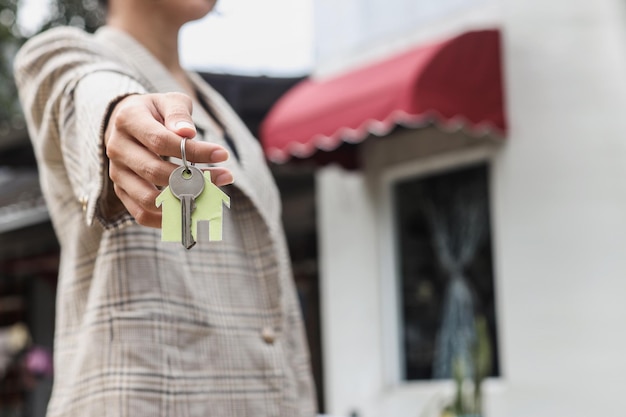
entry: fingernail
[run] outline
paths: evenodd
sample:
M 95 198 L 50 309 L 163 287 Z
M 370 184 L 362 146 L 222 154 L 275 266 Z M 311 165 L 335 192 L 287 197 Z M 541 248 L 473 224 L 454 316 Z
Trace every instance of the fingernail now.
M 231 173 L 223 173 L 216 178 L 216 183 L 220 185 L 228 185 L 234 183 L 234 179 Z
M 216 162 L 226 161 L 229 157 L 229 153 L 225 150 L 219 149 L 214 151 L 213 151 L 211 155 L 212 159 Z
M 180 121 L 175 124 L 175 128 L 177 129 L 181 129 L 186 128 L 191 129 L 195 131 L 195 127 L 192 123 L 185 121 Z

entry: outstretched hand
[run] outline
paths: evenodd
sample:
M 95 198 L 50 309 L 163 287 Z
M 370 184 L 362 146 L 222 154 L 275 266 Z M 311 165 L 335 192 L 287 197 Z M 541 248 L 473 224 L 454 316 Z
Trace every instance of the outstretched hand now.
M 178 166 L 162 157 L 181 157 L 181 141 L 183 137 L 192 138 L 196 136 L 196 130 L 191 118 L 192 102 L 190 97 L 181 93 L 130 95 L 118 102 L 112 112 L 105 131 L 104 141 L 107 155 L 109 159 L 109 175 L 114 185 L 115 192 L 128 211 L 140 225 L 160 228 L 161 224 L 161 210 L 155 206 L 155 200 L 160 192 L 159 187 L 167 186 L 170 173 Z M 226 161 L 229 156 L 227 150 L 222 146 L 212 143 L 189 140 L 186 144 L 186 160 L 195 163 L 218 163 Z M 227 185 L 233 182 L 233 177 L 229 170 L 219 167 L 210 168 L 212 182 L 219 186 Z

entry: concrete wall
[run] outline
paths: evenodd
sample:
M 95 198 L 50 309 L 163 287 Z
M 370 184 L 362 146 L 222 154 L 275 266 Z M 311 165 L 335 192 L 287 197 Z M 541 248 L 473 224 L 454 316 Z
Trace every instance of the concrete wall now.
M 359 173 L 349 173 L 333 167 L 320 171 L 317 177 L 318 225 L 321 288 L 320 294 L 324 373 L 325 400 L 327 411 L 338 416 L 348 416 L 353 412 L 374 407 L 373 402 L 382 388 L 381 313 L 379 297 L 379 277 L 376 220 L 372 203 L 367 192 L 363 176 Z
M 315 61 L 314 76 L 323 77 L 345 71 L 369 61 L 378 59 L 399 52 L 420 42 L 429 41 L 475 27 L 495 24 L 501 15 L 499 0 L 328 0 L 314 0 L 314 39 Z
M 490 158 L 492 169 L 492 201 L 502 376 L 487 385 L 487 417 L 623 415 L 622 392 L 626 384 L 626 133 L 626 17 L 620 0 L 501 0 L 506 92 L 511 134 Z M 385 265 L 389 263 L 389 249 L 379 232 L 373 232 L 372 224 L 380 224 L 385 215 L 377 182 L 389 167 L 380 166 L 370 172 L 348 174 L 332 167 L 318 173 L 322 278 L 323 327 L 327 412 L 344 416 L 357 409 L 362 417 L 387 417 L 420 416 L 449 386 L 434 383 L 394 384 L 393 355 L 389 355 L 390 309 Z
M 505 67 L 510 136 L 494 164 L 494 181 L 497 270 L 506 391 L 490 402 L 493 416 L 571 416 L 614 415 L 624 413 L 620 392 L 626 385 L 626 333 L 622 331 L 626 317 L 626 184 L 626 117 L 626 20 L 619 0 L 575 1 L 506 0 L 503 7 Z

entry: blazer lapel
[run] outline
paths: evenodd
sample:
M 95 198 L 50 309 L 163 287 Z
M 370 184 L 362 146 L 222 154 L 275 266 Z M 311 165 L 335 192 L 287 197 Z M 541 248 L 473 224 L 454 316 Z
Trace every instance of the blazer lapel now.
M 212 109 L 230 135 L 239 155 L 239 161 L 233 157 L 221 165 L 231 170 L 235 181 L 233 185 L 237 187 L 248 196 L 257 207 L 268 224 L 273 224 L 276 220 L 275 216 L 280 210 L 276 203 L 280 197 L 276 188 L 273 177 L 267 165 L 264 154 L 258 140 L 254 138 L 238 116 L 221 95 L 209 85 L 196 73 L 188 74 L 198 90 L 198 93 L 203 95 L 205 100 Z M 197 120 L 201 127 L 213 132 L 212 125 L 206 120 L 208 116 L 203 110 Z M 220 143 L 225 144 L 223 137 L 219 137 Z
M 240 189 L 254 204 L 270 230 L 276 221 L 276 210 L 280 210 L 275 202 L 280 200 L 272 177 L 259 144 L 220 94 L 211 87 L 197 73 L 189 72 L 188 75 L 198 91 L 203 96 L 230 134 L 239 154 L 239 162 L 233 157 L 220 165 L 230 170 L 234 178 L 234 186 Z M 139 43 L 126 33 L 110 27 L 104 26 L 97 31 L 96 38 L 112 52 L 112 57 L 131 67 L 141 82 L 152 92 L 185 92 L 184 88 L 176 81 L 159 61 Z M 206 133 L 201 139 L 227 146 L 223 136 L 217 133 L 212 122 L 197 100 L 194 104 L 193 116 L 194 123 Z

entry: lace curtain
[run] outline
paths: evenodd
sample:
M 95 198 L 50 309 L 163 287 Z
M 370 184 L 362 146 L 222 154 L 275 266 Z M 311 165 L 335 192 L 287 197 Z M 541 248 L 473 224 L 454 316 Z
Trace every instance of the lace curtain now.
M 475 313 L 474 298 L 465 271 L 467 266 L 474 258 L 488 230 L 488 200 L 484 176 L 464 175 L 447 176 L 442 177 L 445 181 L 434 180 L 426 193 L 421 196 L 424 213 L 430 228 L 436 259 L 447 282 L 444 299 L 441 324 L 436 342 L 433 370 L 433 378 L 452 378 L 453 364 L 456 360 L 464 369 L 465 374 L 471 376 L 473 372 L 471 350 L 476 338 L 474 325 Z

